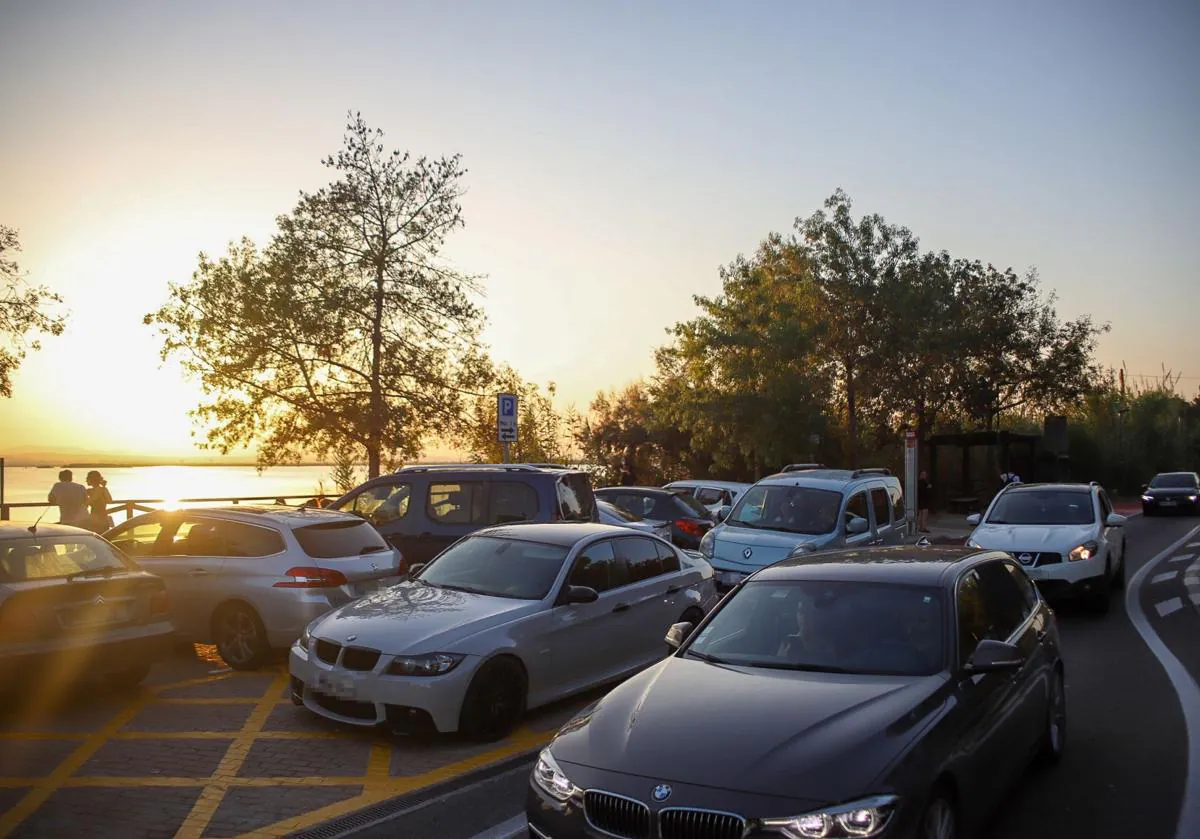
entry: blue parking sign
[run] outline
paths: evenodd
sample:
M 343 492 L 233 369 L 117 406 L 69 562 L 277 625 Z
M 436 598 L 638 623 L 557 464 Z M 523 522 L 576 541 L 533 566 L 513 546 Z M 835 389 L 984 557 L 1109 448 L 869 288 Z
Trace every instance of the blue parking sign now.
M 503 443 L 516 442 L 517 436 L 518 399 L 515 394 L 499 394 L 497 406 L 497 424 L 498 440 Z

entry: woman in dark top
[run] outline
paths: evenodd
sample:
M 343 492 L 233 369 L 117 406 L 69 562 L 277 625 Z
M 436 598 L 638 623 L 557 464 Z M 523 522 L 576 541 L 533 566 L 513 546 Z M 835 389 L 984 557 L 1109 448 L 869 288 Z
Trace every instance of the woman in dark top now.
M 103 533 L 112 528 L 113 522 L 107 511 L 107 507 L 113 500 L 107 486 L 107 482 L 98 470 L 90 470 L 86 477 L 87 489 L 87 500 L 89 512 L 89 528 L 97 533 Z
M 929 533 L 929 517 L 933 491 L 932 485 L 928 479 L 928 473 L 923 470 L 919 473 L 917 498 L 918 514 L 918 531 L 924 533 Z

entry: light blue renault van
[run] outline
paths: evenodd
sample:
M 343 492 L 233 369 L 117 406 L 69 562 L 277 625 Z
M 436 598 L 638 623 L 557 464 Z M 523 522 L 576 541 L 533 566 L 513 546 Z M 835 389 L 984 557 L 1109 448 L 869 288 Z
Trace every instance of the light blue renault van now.
M 717 587 L 724 591 L 761 568 L 790 557 L 826 549 L 901 543 L 908 529 L 901 481 L 884 468 L 846 470 L 812 467 L 771 475 L 744 492 L 733 507 L 724 507 L 717 515 L 722 521 L 702 538 L 699 551 L 714 568 Z

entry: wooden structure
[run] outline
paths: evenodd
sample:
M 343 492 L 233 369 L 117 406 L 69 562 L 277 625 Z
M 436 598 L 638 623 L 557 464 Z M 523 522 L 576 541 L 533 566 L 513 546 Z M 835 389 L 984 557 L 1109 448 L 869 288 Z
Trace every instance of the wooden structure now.
M 938 474 L 939 448 L 959 448 L 961 460 L 960 486 L 950 493 L 943 493 L 942 498 L 950 512 L 969 513 L 979 511 L 1000 481 L 999 473 L 1015 471 L 1025 480 L 1033 480 L 1037 461 L 1037 451 L 1042 435 L 1002 430 L 998 431 L 980 431 L 934 434 L 925 442 L 929 449 L 929 471 L 936 482 Z M 972 480 L 970 450 L 979 447 L 998 448 L 1000 469 L 988 480 Z M 1019 447 L 1017 452 L 1012 451 L 1014 447 Z

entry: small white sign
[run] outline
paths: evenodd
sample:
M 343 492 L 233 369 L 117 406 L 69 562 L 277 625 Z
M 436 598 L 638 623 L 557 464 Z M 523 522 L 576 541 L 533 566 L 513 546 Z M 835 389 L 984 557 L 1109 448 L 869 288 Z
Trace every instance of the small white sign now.
M 497 398 L 497 424 L 498 440 L 503 443 L 511 443 L 516 442 L 518 429 L 518 399 L 516 395 L 510 394 L 499 394 Z

